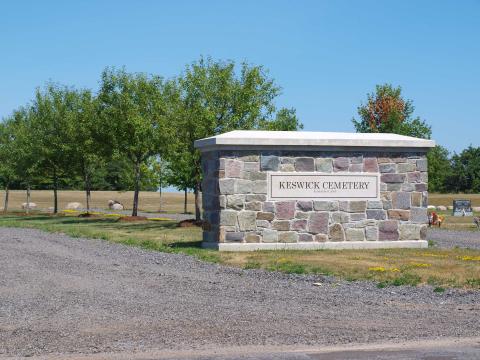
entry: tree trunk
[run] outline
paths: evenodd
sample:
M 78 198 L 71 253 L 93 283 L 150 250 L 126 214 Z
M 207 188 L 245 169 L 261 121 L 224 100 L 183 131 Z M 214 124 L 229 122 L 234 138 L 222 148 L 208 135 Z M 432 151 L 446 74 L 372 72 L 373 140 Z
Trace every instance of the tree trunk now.
M 54 169 L 53 174 L 53 183 L 54 201 L 54 209 L 53 213 L 56 214 L 58 213 L 58 196 L 57 192 L 58 188 L 58 180 L 57 176 L 56 169 Z
M 195 185 L 194 193 L 195 197 L 195 217 L 196 221 L 200 221 L 201 220 L 200 207 L 200 184 L 198 181 Z
M 187 212 L 187 188 L 185 188 L 184 191 L 184 214 L 188 213 Z
M 160 184 L 159 190 L 159 194 L 160 198 L 159 203 L 159 212 L 163 211 L 162 210 L 162 187 Z
M 86 198 L 86 204 L 87 212 L 88 214 L 90 210 L 91 192 L 91 188 L 90 179 L 89 175 L 87 171 L 85 171 L 84 180 L 85 184 Z
M 138 212 L 138 199 L 139 195 L 140 179 L 140 163 L 136 161 L 135 166 L 135 175 L 134 194 L 132 216 L 137 216 Z
M 5 187 L 5 191 L 4 208 L 4 212 L 5 214 L 8 210 L 9 194 L 9 190 L 8 183 Z
M 27 184 L 27 191 L 26 193 L 27 197 L 26 214 L 29 214 L 30 208 L 30 186 L 31 185 Z

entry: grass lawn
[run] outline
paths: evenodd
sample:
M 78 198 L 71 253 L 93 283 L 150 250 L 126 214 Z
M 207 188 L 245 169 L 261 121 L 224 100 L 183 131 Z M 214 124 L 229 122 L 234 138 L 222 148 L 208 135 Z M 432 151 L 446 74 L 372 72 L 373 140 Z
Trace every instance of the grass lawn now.
M 26 216 L 12 214 L 0 216 L 0 226 L 25 227 L 36 228 L 52 232 L 60 232 L 75 237 L 97 238 L 158 251 L 181 253 L 195 256 L 202 260 L 250 269 L 257 268 L 301 274 L 307 273 L 333 275 L 348 280 L 372 280 L 377 282 L 380 287 L 391 285 L 410 285 L 429 284 L 435 286 L 436 291 L 442 291 L 446 287 L 480 288 L 480 251 L 461 249 L 403 249 L 357 250 L 281 251 L 262 251 L 242 253 L 227 253 L 200 249 L 201 229 L 196 227 L 178 228 L 175 221 L 120 222 L 118 218 L 106 216 L 89 218 L 79 218 L 77 213 L 71 213 L 61 216 L 53 216 L 39 213 Z

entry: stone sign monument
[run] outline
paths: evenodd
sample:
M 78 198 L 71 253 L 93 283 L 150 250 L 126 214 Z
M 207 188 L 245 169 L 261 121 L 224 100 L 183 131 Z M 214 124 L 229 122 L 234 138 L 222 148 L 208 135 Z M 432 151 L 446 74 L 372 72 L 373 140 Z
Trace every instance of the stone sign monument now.
M 203 175 L 202 193 L 204 225 L 202 246 L 227 251 L 238 251 L 266 249 L 333 249 L 366 248 L 426 247 L 428 183 L 426 152 L 435 145 L 433 141 L 391 134 L 249 131 L 234 131 L 196 141 L 195 146 L 201 151 Z

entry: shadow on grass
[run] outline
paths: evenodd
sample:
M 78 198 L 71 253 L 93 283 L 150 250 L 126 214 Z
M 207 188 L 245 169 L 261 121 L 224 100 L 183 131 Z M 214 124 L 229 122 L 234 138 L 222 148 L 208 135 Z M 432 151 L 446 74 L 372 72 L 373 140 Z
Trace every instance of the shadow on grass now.
M 201 248 L 201 245 L 202 241 L 200 240 L 198 241 L 194 241 L 178 242 L 174 242 L 169 244 L 168 247 L 175 249 L 190 248 Z

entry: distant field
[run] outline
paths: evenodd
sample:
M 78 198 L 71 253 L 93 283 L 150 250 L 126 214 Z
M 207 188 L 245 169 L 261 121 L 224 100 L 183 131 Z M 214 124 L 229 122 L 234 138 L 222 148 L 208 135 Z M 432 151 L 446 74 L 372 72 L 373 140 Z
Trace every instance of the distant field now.
M 120 202 L 128 209 L 132 209 L 133 199 L 133 191 L 124 192 L 108 191 L 93 191 L 91 208 L 108 208 L 108 200 L 112 199 Z M 162 196 L 162 210 L 168 212 L 183 212 L 183 205 L 184 197 L 183 193 L 164 193 Z M 155 212 L 159 211 L 160 198 L 158 192 L 140 192 L 139 209 L 142 211 Z M 85 206 L 86 204 L 84 191 L 59 191 L 59 208 L 64 209 L 69 202 L 79 202 Z M 53 206 L 53 191 L 49 190 L 32 191 L 31 201 L 37 204 L 38 208 L 42 209 L 46 209 Z M 21 204 L 26 202 L 26 192 L 18 190 L 10 191 L 9 206 L 9 210 L 16 210 L 21 209 Z M 188 203 L 187 208 L 188 212 L 194 212 L 194 201 L 193 194 L 188 194 Z M 0 207 L 3 208 L 3 204 L 5 192 L 1 190 Z
M 452 206 L 453 200 L 458 199 L 464 199 L 471 200 L 473 206 L 480 206 L 480 194 L 445 194 L 429 193 L 429 205 L 434 205 L 436 206 L 441 205 L 448 206 Z

